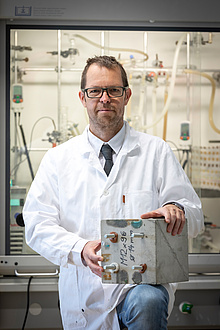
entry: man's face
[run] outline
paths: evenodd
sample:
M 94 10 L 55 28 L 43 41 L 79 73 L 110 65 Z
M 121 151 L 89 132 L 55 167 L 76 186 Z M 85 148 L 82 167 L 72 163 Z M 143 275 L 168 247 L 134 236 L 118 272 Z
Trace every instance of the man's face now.
M 111 131 L 113 136 L 122 128 L 123 124 L 124 108 L 127 104 L 131 95 L 131 90 L 127 89 L 121 97 L 113 98 L 109 98 L 105 90 L 101 98 L 97 98 L 93 99 L 87 97 L 86 93 L 80 92 L 79 96 L 84 107 L 86 107 L 88 113 L 90 125 L 90 129 L 92 133 L 99 137 L 101 133 L 105 130 Z M 120 69 L 119 68 L 113 69 L 108 69 L 104 67 L 100 67 L 96 64 L 92 64 L 89 68 L 87 72 L 86 79 L 86 84 L 85 88 L 98 87 L 106 88 L 114 86 L 123 86 Z

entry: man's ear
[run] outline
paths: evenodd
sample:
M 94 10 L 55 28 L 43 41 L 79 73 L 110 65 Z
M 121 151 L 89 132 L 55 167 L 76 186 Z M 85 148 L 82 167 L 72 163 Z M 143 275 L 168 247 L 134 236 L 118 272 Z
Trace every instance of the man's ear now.
M 131 90 L 129 87 L 125 92 L 125 105 L 127 105 L 130 98 L 132 94 Z
M 85 94 L 81 91 L 79 91 L 79 97 L 84 107 L 86 107 L 86 105 Z

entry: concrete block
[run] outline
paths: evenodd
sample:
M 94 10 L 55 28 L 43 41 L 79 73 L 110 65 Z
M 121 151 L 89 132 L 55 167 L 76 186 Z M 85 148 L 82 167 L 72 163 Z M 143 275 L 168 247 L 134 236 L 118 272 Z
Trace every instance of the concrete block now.
M 104 270 L 102 277 L 102 282 L 112 284 L 120 283 L 121 284 L 139 284 L 143 283 L 154 284 L 161 284 L 186 281 L 188 280 L 188 239 L 187 222 L 180 235 L 173 236 L 166 231 L 167 225 L 163 218 L 153 218 L 149 219 L 133 219 L 101 220 L 101 253 L 104 259 L 102 263 Z

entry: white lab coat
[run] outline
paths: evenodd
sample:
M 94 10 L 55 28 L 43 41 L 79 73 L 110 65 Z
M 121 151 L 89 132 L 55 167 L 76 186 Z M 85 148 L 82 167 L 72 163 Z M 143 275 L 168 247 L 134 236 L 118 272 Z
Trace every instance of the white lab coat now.
M 129 285 L 102 284 L 101 279 L 92 273 L 89 268 L 83 265 L 81 259 L 81 251 L 85 243 L 89 240 L 96 240 L 100 238 L 100 219 L 115 219 L 138 218 L 142 214 L 155 209 L 170 201 L 177 201 L 184 206 L 188 222 L 189 236 L 195 236 L 202 229 L 203 219 L 200 202 L 184 172 L 167 144 L 159 138 L 134 131 L 126 122 L 126 135 L 124 143 L 108 178 L 107 178 L 98 158 L 88 141 L 87 132 L 88 126 L 82 135 L 75 137 L 61 145 L 48 151 L 42 161 L 28 194 L 23 212 L 24 218 L 27 244 L 34 250 L 52 262 L 60 266 L 59 290 L 62 319 L 65 330 L 85 328 L 92 330 L 101 330 L 119 329 L 115 307 L 130 287 Z M 170 296 L 169 313 L 172 308 L 174 300 L 173 286 L 168 284 L 166 286 Z M 71 249 L 74 254 L 74 260 L 71 259 Z M 126 198 L 123 204 L 123 194 Z

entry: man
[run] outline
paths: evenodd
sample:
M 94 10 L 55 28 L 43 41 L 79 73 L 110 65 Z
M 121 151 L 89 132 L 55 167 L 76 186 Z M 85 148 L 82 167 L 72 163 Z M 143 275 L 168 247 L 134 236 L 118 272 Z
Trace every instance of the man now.
M 189 234 L 193 237 L 201 230 L 203 223 L 201 204 L 184 172 L 170 149 L 164 141 L 156 137 L 134 131 L 123 119 L 124 109 L 132 95 L 124 69 L 113 57 L 99 56 L 88 60 L 82 75 L 80 98 L 83 105 L 88 110 L 89 124 L 83 134 L 49 151 L 44 157 L 28 194 L 24 209 L 24 217 L 27 243 L 37 252 L 60 267 L 59 289 L 62 319 L 65 330 L 85 328 L 90 330 L 107 329 L 119 329 L 119 323 L 129 329 L 166 329 L 168 316 L 172 308 L 174 298 L 173 285 L 124 285 L 102 284 L 100 276 L 102 272 L 100 251 L 100 219 L 152 218 L 164 216 L 167 223 L 167 231 L 172 235 L 180 234 L 185 224 L 185 215 L 188 219 Z M 112 148 L 113 159 L 105 154 L 103 144 L 108 143 Z

